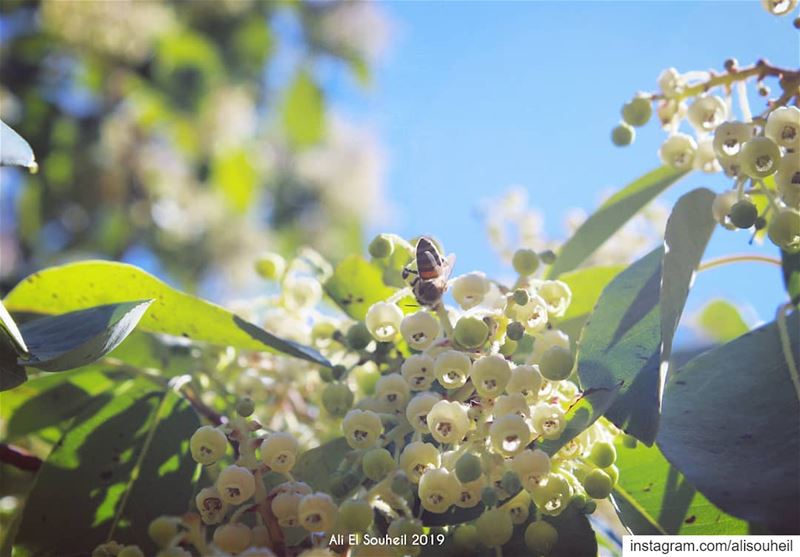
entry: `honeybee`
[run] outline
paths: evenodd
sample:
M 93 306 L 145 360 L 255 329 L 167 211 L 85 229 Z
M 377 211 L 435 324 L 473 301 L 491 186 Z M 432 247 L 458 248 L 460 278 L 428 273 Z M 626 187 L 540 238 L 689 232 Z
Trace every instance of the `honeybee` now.
M 406 267 L 402 271 L 403 280 L 407 280 L 410 275 L 415 275 L 410 284 L 413 293 L 418 303 L 423 306 L 434 307 L 439 303 L 447 288 L 447 282 L 455 262 L 455 255 L 451 254 L 445 259 L 441 255 L 430 238 L 424 236 L 419 238 L 416 247 L 416 270 Z

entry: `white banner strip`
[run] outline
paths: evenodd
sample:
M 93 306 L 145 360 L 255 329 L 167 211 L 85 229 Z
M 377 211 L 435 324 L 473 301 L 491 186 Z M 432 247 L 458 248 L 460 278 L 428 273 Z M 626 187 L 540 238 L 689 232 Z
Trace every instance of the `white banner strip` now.
M 693 536 L 676 535 L 672 536 L 623 536 L 623 557 L 654 557 L 659 556 L 682 557 L 750 557 L 786 557 L 800 554 L 800 535 L 740 536 Z

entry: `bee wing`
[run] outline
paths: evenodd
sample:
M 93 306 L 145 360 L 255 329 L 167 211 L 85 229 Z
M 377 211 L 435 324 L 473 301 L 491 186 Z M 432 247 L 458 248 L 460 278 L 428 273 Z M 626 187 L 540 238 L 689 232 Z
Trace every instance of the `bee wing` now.
M 455 254 L 449 254 L 446 259 L 443 266 L 443 280 L 447 281 L 451 274 L 455 264 L 456 258 Z

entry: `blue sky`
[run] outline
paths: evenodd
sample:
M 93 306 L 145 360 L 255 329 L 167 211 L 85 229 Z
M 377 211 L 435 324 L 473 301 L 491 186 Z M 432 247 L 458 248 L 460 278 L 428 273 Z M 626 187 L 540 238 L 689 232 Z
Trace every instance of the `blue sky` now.
M 682 71 L 718 68 L 732 55 L 744 66 L 761 57 L 785 66 L 798 66 L 798 39 L 789 17 L 777 18 L 766 13 L 757 2 L 639 2 L 395 2 L 382 4 L 392 21 L 393 35 L 389 52 L 377 69 L 373 89 L 366 94 L 344 88 L 334 91 L 334 102 L 345 111 L 371 124 L 380 136 L 388 156 L 387 193 L 392 209 L 391 231 L 410 236 L 422 233 L 435 234 L 458 256 L 457 273 L 479 268 L 497 276 L 508 273 L 491 251 L 482 225 L 475 215 L 484 200 L 517 183 L 528 188 L 530 202 L 544 212 L 549 235 L 562 235 L 563 217 L 571 206 L 594 210 L 603 192 L 618 188 L 659 164 L 656 152 L 665 135 L 654 122 L 639 131 L 636 143 L 625 150 L 613 147 L 608 134 L 618 120 L 620 106 L 638 90 L 653 90 L 659 71 L 672 65 Z M 700 274 L 688 306 L 692 311 L 711 297 L 727 297 L 750 309 L 752 318 L 770 319 L 777 304 L 784 300 L 779 269 L 761 264 L 740 264 Z M 746 232 L 733 233 L 717 230 L 707 256 L 752 252 L 778 255 L 773 245 L 748 246 Z M 693 174 L 666 193 L 669 204 L 691 188 L 703 186 L 719 191 L 729 186 L 724 176 Z

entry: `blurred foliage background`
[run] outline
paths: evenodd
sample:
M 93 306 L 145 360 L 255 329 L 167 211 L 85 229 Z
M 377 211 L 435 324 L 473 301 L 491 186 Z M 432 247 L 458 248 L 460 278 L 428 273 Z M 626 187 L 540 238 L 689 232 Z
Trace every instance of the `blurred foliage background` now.
M 373 3 L 336 1 L 186 0 L 141 1 L 121 0 L 4 0 L 0 5 L 0 117 L 31 143 L 41 169 L 36 175 L 3 168 L 0 192 L 0 275 L 4 291 L 35 269 L 70 259 L 92 257 L 111 258 L 135 263 L 188 290 L 220 291 L 222 283 L 235 287 L 247 284 L 255 255 L 265 249 L 286 253 L 306 244 L 334 259 L 361 246 L 363 224 L 380 211 L 382 155 L 370 131 L 336 113 L 327 100 L 326 83 L 347 79 L 367 90 L 371 67 L 383 49 L 388 28 L 385 18 Z

